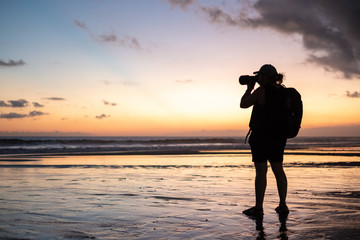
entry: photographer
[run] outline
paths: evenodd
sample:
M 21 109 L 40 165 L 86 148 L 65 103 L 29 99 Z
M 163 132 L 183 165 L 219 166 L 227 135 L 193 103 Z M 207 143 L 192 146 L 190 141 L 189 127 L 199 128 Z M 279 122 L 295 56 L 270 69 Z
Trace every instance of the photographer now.
M 254 72 L 255 76 L 241 76 L 239 80 L 242 85 L 247 85 L 247 89 L 241 99 L 240 108 L 248 108 L 253 106 L 250 122 L 250 130 L 251 134 L 249 138 L 249 143 L 251 148 L 252 158 L 256 169 L 255 188 L 256 202 L 255 206 L 242 212 L 251 217 L 261 217 L 263 214 L 263 203 L 267 182 L 266 176 L 268 167 L 267 161 L 269 161 L 273 172 L 276 178 L 279 197 L 280 201 L 279 205 L 275 210 L 280 215 L 287 215 L 289 212 L 286 202 L 287 188 L 287 179 L 283 167 L 283 156 L 287 138 L 283 132 L 283 127 L 279 119 L 282 101 L 282 85 L 283 75 L 278 73 L 276 68 L 269 64 L 261 66 L 260 71 Z M 253 91 L 256 81 L 260 86 Z

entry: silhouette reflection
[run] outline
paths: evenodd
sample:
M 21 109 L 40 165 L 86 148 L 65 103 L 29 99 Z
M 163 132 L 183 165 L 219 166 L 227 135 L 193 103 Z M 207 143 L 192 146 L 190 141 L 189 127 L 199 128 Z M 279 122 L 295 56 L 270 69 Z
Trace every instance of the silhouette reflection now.
M 288 215 L 283 215 L 279 214 L 278 216 L 279 218 L 280 226 L 279 230 L 278 239 L 283 240 L 287 240 L 288 238 L 287 232 L 288 230 L 286 224 L 286 223 L 288 219 Z
M 288 219 L 288 215 L 278 215 L 278 217 L 280 225 L 277 237 L 280 240 L 288 240 L 288 230 L 286 224 Z M 263 216 L 259 216 L 259 217 L 250 218 L 253 219 L 256 225 L 256 229 L 257 233 L 256 240 L 266 240 L 266 234 L 264 230 L 263 221 Z
M 256 227 L 257 235 L 256 240 L 262 240 L 266 239 L 266 235 L 264 231 L 263 222 L 263 216 L 259 216 L 259 217 L 254 218 L 255 224 L 256 222 Z

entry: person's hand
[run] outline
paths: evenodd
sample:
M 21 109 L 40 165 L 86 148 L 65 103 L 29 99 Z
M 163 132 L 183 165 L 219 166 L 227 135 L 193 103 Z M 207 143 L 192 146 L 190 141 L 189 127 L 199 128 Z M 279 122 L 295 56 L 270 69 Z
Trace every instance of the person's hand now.
M 256 81 L 255 80 L 251 80 L 247 85 L 247 91 L 252 91 L 253 90 L 256 83 Z

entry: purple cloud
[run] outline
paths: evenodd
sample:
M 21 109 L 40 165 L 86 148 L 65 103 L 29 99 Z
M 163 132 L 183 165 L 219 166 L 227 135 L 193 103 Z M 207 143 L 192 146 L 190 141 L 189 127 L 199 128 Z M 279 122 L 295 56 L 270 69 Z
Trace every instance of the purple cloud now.
M 20 114 L 11 112 L 11 113 L 4 114 L 0 114 L 0 118 L 9 119 L 15 119 L 24 118 L 28 116 L 29 115 L 24 114 Z
M 10 60 L 7 62 L 0 59 L 0 66 L 7 67 L 14 67 L 21 66 L 25 65 L 25 62 L 22 60 L 21 59 L 17 61 L 11 60 Z
M 112 103 L 105 100 L 103 100 L 103 102 L 105 105 L 112 106 L 116 106 L 119 104 L 115 103 Z
M 172 7 L 179 7 L 183 9 L 186 9 L 191 5 L 197 1 L 195 0 L 165 0 L 170 3 Z
M 5 101 L 0 101 L 0 107 L 7 107 L 18 108 L 27 107 L 28 105 L 28 101 L 23 99 L 18 99 L 20 100 L 9 100 L 7 104 Z
M 20 119 L 28 117 L 35 117 L 39 116 L 48 115 L 48 113 L 46 113 L 38 111 L 32 111 L 28 113 L 30 114 L 21 114 L 12 112 L 4 114 L 0 114 L 0 119 Z
M 85 30 L 89 30 L 88 29 L 85 23 L 83 22 L 81 22 L 77 20 L 74 21 L 74 22 L 76 26 L 79 26 L 77 27 L 81 28 Z
M 101 115 L 96 116 L 97 119 L 101 119 L 110 117 L 110 115 L 101 114 Z
M 356 91 L 352 92 L 348 91 L 346 91 L 346 96 L 350 98 L 360 98 L 360 92 Z
M 45 106 L 37 102 L 33 102 L 33 106 L 39 108 L 43 107 Z
M 44 99 L 54 101 L 62 101 L 67 100 L 65 98 L 57 97 L 50 97 L 46 98 L 42 98 Z
M 187 1 L 167 0 L 173 6 L 179 6 L 184 10 L 189 9 L 190 4 L 194 6 L 194 11 L 201 16 L 205 16 L 209 22 L 219 25 L 232 27 L 257 29 L 262 28 L 268 28 L 289 35 L 297 34 L 301 37 L 303 46 L 307 51 L 307 62 L 321 66 L 327 71 L 340 72 L 346 78 L 360 78 L 360 32 L 357 27 L 360 20 L 359 8 L 360 10 L 360 1 L 345 1 L 331 0 L 323 1 L 301 0 L 267 0 L 245 1 L 238 1 L 230 7 L 224 3 L 220 5 L 204 5 L 204 2 Z

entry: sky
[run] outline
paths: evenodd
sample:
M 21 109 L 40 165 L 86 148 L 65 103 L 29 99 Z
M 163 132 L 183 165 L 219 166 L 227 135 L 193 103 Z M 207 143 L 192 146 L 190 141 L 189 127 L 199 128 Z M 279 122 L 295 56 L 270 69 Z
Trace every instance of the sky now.
M 304 114 L 300 136 L 360 136 L 360 32 L 358 28 L 360 7 L 360 1 L 311 0 L 110 0 L 1 0 L 0 8 L 0 135 L 62 135 L 135 136 L 191 135 L 216 136 L 243 136 L 247 132 L 251 109 L 239 109 L 240 99 L 247 87 L 238 84 L 239 75 L 250 75 L 264 64 L 273 64 L 285 77 L 284 86 L 296 88 L 301 94 L 304 107 Z

